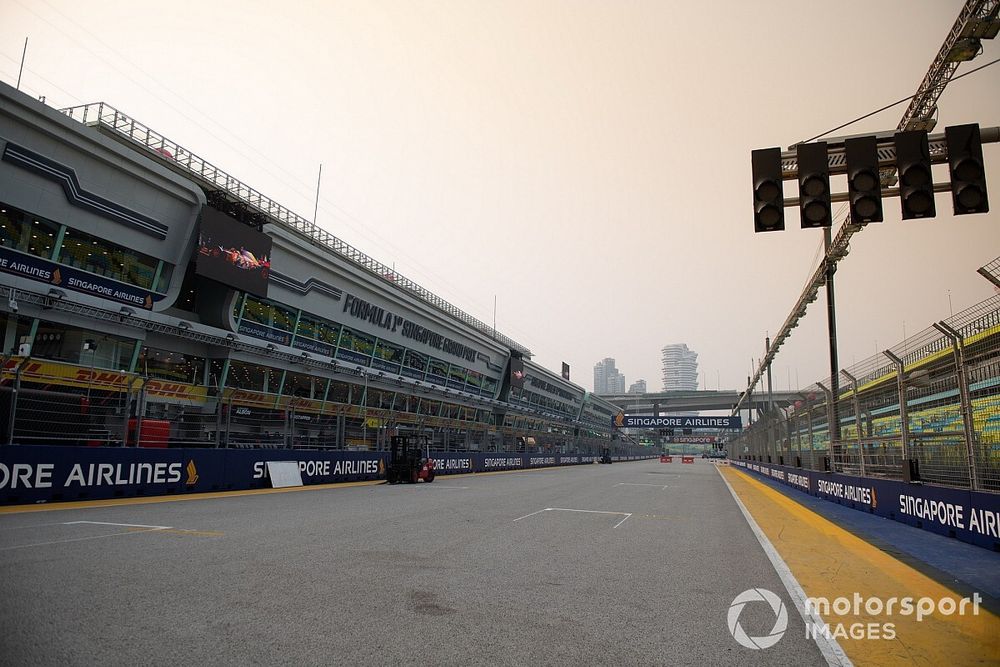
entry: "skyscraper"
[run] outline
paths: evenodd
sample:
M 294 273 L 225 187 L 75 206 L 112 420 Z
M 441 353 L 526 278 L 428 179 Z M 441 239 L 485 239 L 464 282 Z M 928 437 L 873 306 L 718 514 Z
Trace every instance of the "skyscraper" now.
M 639 379 L 629 387 L 628 394 L 643 394 L 647 393 L 647 385 L 645 379 Z
M 594 393 L 599 394 L 621 394 L 625 393 L 625 376 L 619 372 L 615 365 L 615 359 L 611 358 L 606 358 L 594 366 Z
M 685 343 L 679 344 L 668 344 L 661 349 L 663 389 L 664 391 L 683 390 L 698 390 L 698 376 L 697 353 L 689 349 Z

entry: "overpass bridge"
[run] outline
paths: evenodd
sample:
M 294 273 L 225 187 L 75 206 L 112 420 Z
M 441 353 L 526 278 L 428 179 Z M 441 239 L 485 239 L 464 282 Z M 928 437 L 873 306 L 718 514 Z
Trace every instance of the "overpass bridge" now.
M 661 414 L 670 414 L 685 411 L 702 411 L 717 410 L 732 411 L 733 407 L 739 402 L 743 392 L 732 390 L 685 390 L 638 394 L 601 394 L 600 398 L 609 401 L 629 415 L 652 415 L 655 408 Z M 776 406 L 785 407 L 805 398 L 804 394 L 796 391 L 774 391 L 770 396 Z M 760 411 L 767 410 L 769 398 L 766 393 L 757 393 L 742 402 L 742 409 L 752 408 Z

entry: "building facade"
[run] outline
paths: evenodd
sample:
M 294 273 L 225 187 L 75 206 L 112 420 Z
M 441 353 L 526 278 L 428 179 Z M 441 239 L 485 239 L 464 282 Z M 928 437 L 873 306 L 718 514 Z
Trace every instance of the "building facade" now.
M 108 105 L 94 104 L 59 112 L 0 82 L 0 330 L 3 336 L 3 373 L 0 382 L 0 430 L 6 443 L 186 447 L 283 447 L 372 450 L 385 448 L 390 435 L 412 433 L 426 436 L 431 447 L 448 451 L 598 451 L 612 443 L 613 405 L 533 362 L 527 349 L 230 176 L 217 167 Z M 145 433 L 156 430 L 155 446 Z
M 625 377 L 616 367 L 616 361 L 612 358 L 606 358 L 596 364 L 594 368 L 594 393 L 603 395 L 614 394 L 620 394 L 625 392 Z
M 643 394 L 647 393 L 647 385 L 645 380 L 642 379 L 638 380 L 629 387 L 628 394 Z
M 669 344 L 663 347 L 661 351 L 663 391 L 688 390 L 698 390 L 698 372 L 697 353 L 689 349 L 685 343 Z

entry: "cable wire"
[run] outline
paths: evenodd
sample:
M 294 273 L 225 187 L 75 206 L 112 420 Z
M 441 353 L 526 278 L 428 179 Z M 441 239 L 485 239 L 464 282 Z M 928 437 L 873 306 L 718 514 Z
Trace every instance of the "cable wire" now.
M 841 129 L 889 109 L 911 100 L 921 92 L 919 90 L 918 93 L 908 96 L 890 104 L 843 124 L 822 133 L 811 138 L 797 143 L 807 143 L 823 137 L 833 132 Z M 990 66 L 1000 62 L 1000 57 L 992 61 L 958 76 L 952 77 L 949 81 L 955 81 L 969 75 L 977 72 Z

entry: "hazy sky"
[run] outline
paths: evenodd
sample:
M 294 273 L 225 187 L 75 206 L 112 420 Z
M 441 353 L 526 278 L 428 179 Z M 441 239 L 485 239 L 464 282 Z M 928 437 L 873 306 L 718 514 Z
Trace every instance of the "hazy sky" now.
M 750 150 L 790 145 L 915 92 L 963 4 L 957 0 L 716 3 L 609 0 L 275 2 L 247 0 L 116 1 L 0 0 L 0 78 L 14 84 L 25 36 L 30 40 L 21 88 L 57 107 L 107 101 L 304 216 L 311 217 L 318 164 L 324 163 L 318 224 L 489 324 L 497 297 L 497 328 L 534 351 L 535 359 L 556 373 L 566 360 L 575 382 L 591 389 L 595 362 L 613 356 L 630 383 L 644 377 L 652 391 L 661 387 L 660 347 L 685 341 L 697 354 L 708 387 L 744 388 L 752 358 L 762 356 L 765 334 L 779 329 L 817 262 L 823 232 L 798 229 L 798 210 L 786 209 L 785 233 L 753 234 Z M 937 219 L 901 222 L 898 199 L 885 200 L 886 221 L 856 235 L 836 277 L 841 365 L 848 366 L 949 315 L 949 291 L 955 313 L 990 296 L 994 289 L 974 270 L 1000 254 L 1000 144 L 984 146 L 994 213 L 954 218 L 949 195 L 937 195 Z M 775 386 L 804 385 L 829 375 L 823 293 L 774 362 Z M 1000 124 L 999 64 L 950 84 L 940 101 L 938 131 L 957 123 Z M 894 129 L 905 108 L 903 104 L 836 134 Z M 960 73 L 1000 57 L 996 39 Z

